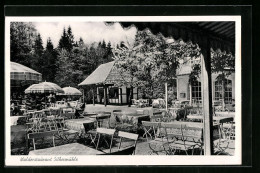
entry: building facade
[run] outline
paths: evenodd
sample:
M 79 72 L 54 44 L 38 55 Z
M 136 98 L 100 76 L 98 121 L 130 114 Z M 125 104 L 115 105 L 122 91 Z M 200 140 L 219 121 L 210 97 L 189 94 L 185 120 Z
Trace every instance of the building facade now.
M 189 81 L 189 77 L 191 73 L 193 64 L 200 63 L 200 61 L 201 57 L 197 58 L 190 58 L 188 57 L 182 61 L 180 66 L 178 70 L 177 71 L 177 100 L 183 101 L 184 100 L 188 100 L 192 103 L 202 103 L 202 93 L 201 80 L 203 80 L 200 76 L 197 80 L 197 82 L 193 82 L 192 85 Z M 224 84 L 220 81 L 217 80 L 219 73 L 212 73 L 212 97 L 213 101 L 218 100 L 220 100 L 224 98 L 225 104 L 230 104 L 233 102 L 231 101 L 235 99 L 235 73 L 233 72 L 225 79 Z

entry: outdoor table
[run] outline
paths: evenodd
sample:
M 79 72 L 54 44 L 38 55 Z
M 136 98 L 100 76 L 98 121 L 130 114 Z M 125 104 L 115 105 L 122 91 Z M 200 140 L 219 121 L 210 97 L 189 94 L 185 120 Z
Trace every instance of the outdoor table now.
M 59 146 L 43 149 L 36 150 L 32 151 L 29 152 L 29 155 L 56 155 L 54 156 L 61 155 L 92 155 L 105 154 L 102 152 L 97 150 L 86 146 L 82 144 L 76 143 L 70 143 L 72 144 L 67 144 Z
M 229 122 L 233 121 L 234 118 L 232 117 L 226 117 L 222 116 L 218 117 L 217 116 L 213 116 L 213 121 L 217 123 L 222 124 L 226 122 Z M 187 119 L 191 119 L 195 120 L 196 119 L 201 120 L 202 123 L 203 120 L 203 116 L 199 115 L 187 115 Z
M 68 129 L 78 131 L 80 134 L 81 135 L 85 133 L 84 123 L 85 124 L 89 124 L 94 122 L 93 120 L 87 119 L 72 119 L 68 120 L 65 120 L 65 127 Z
M 23 118 L 27 118 L 27 116 L 11 116 L 11 125 L 17 125 L 17 123 L 18 119 Z

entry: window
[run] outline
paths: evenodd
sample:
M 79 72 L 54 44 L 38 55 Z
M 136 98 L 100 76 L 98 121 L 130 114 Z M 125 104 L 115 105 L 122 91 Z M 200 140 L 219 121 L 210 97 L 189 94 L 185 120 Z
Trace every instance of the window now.
M 118 88 L 110 88 L 109 93 L 109 98 L 118 98 L 119 94 L 118 92 Z
M 222 81 L 215 81 L 215 100 L 218 100 L 223 99 L 223 93 L 224 95 L 224 98 L 225 104 L 231 104 L 232 102 L 232 81 L 230 80 L 225 79 L 225 85 L 223 86 Z M 223 88 L 224 86 L 224 93 L 223 92 Z
M 191 86 L 192 92 L 192 100 L 193 100 L 198 103 L 201 103 L 202 99 L 201 88 L 201 82 L 196 81 L 192 83 L 192 88 Z

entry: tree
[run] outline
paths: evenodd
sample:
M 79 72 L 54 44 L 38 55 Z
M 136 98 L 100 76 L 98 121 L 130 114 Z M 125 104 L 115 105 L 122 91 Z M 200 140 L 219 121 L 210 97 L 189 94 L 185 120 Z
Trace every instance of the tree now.
M 42 73 L 44 80 L 52 82 L 55 82 L 55 78 L 57 71 L 57 55 L 58 57 L 56 50 L 55 50 L 52 42 L 50 38 L 48 38 L 45 51 L 44 52 L 43 57 L 44 63 L 44 67 L 42 71 Z
M 72 34 L 72 30 L 70 26 L 69 25 L 67 32 L 67 38 L 68 40 L 67 49 L 70 53 L 73 48 L 74 42 L 74 35 Z
M 166 82 L 169 82 L 176 77 L 176 70 L 179 65 L 179 60 L 184 58 L 186 56 L 194 55 L 199 56 L 199 49 L 197 45 L 193 45 L 191 42 L 185 43 L 180 40 L 174 40 L 169 43 L 168 39 L 164 38 L 162 34 L 154 35 L 148 30 L 138 31 L 136 35 L 134 45 L 131 47 L 128 43 L 128 45 L 123 42 L 120 43 L 120 49 L 116 49 L 114 52 L 116 61 L 116 65 L 120 72 L 122 76 L 123 82 L 121 85 L 129 85 L 132 87 L 141 87 L 144 91 L 147 96 L 151 99 L 158 96 L 154 96 L 154 92 L 159 88 L 165 88 L 161 86 Z
M 30 22 L 29 23 L 23 22 L 11 22 L 10 27 L 10 39 L 11 45 L 10 49 L 11 57 L 10 56 L 11 61 L 12 61 L 23 64 L 30 67 L 32 55 L 31 57 L 31 55 L 33 48 L 34 43 L 37 36 L 37 32 L 34 25 Z
M 65 27 L 63 29 L 63 33 L 59 41 L 58 48 L 61 49 L 67 49 L 68 39 Z

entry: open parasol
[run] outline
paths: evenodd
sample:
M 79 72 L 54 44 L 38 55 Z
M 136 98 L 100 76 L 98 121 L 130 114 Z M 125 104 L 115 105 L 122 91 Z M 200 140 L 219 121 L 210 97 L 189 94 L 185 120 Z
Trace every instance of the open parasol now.
M 66 95 L 73 96 L 82 95 L 82 92 L 76 88 L 72 87 L 68 86 L 70 87 L 66 87 L 62 88 L 64 92 L 63 94 L 61 93 L 57 94 L 60 95 Z
M 41 82 L 43 83 L 35 84 L 34 84 L 27 88 L 25 91 L 26 94 L 31 93 L 64 93 L 64 92 L 61 87 L 54 83 L 48 82 Z

